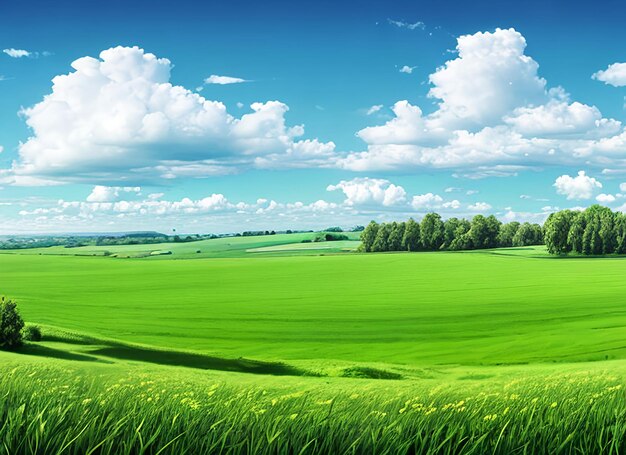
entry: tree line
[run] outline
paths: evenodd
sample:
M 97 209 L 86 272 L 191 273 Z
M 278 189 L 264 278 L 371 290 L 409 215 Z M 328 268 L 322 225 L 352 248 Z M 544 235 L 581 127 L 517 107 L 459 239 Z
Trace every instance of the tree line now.
M 361 235 L 361 250 L 367 252 L 406 251 L 463 250 L 535 245 L 543 244 L 543 230 L 539 224 L 513 222 L 507 223 L 502 223 L 493 215 L 486 217 L 482 215 L 477 215 L 471 220 L 451 218 L 444 221 L 438 213 L 429 213 L 419 223 L 412 218 L 405 222 L 378 223 L 374 221 L 370 222 Z
M 545 242 L 548 252 L 552 254 L 561 254 L 574 253 L 586 255 L 626 254 L 626 214 L 619 212 L 614 212 L 609 208 L 598 205 L 593 205 L 582 211 L 563 210 L 550 215 L 544 224 Z

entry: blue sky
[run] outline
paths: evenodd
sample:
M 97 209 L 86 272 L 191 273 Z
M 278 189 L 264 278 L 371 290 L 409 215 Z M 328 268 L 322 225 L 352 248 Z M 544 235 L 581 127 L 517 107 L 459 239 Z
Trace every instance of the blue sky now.
M 337 2 L 226 2 L 212 5 L 199 2 L 36 2 L 5 4 L 0 21 L 0 192 L 0 233 L 81 231 L 172 230 L 184 232 L 225 232 L 248 229 L 318 228 L 337 224 L 347 227 L 368 221 L 419 218 L 433 209 L 446 217 L 493 213 L 503 220 L 541 221 L 555 208 L 583 207 L 599 201 L 621 211 L 626 200 L 626 136 L 623 127 L 626 78 L 623 23 L 626 7 L 616 1 L 572 5 L 567 2 Z

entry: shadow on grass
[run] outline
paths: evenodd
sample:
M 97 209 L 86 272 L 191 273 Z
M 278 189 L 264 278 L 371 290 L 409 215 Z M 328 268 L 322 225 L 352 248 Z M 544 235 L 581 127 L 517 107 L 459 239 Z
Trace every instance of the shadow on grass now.
M 92 356 L 75 353 L 40 345 L 32 344 L 26 344 L 14 352 L 18 354 L 59 359 L 65 360 L 97 362 L 103 362 L 99 359 Z
M 94 346 L 90 349 L 83 350 L 92 356 L 68 352 L 40 346 L 37 354 L 33 350 L 36 346 L 29 345 L 30 352 L 23 352 L 27 354 L 69 359 L 70 360 L 100 360 L 96 356 L 107 357 L 113 359 L 126 360 L 173 366 L 179 366 L 200 369 L 283 376 L 319 376 L 319 374 L 278 362 L 266 362 L 241 358 L 237 359 L 230 359 L 210 356 L 198 353 L 179 351 L 170 351 L 163 349 L 129 345 L 111 340 L 104 340 L 84 335 L 56 332 L 50 333 L 44 333 L 43 340 L 47 342 L 58 342 L 66 344 L 85 346 Z
M 228 359 L 192 353 L 180 352 L 121 345 L 112 345 L 95 349 L 88 352 L 94 355 L 126 360 L 145 362 L 163 365 L 178 366 L 209 370 L 215 370 L 259 374 L 283 376 L 312 376 L 316 374 L 281 363 L 264 362 L 240 358 L 236 359 Z

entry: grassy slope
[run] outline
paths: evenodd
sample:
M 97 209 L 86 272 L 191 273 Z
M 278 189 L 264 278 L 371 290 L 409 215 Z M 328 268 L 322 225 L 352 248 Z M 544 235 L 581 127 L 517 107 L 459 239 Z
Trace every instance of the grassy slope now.
M 618 259 L 585 259 L 559 260 L 543 258 L 540 248 L 491 252 L 348 255 L 293 257 L 232 258 L 188 261 L 18 255 L 0 255 L 0 281 L 3 293 L 17 299 L 27 320 L 124 340 L 169 348 L 190 349 L 221 356 L 308 362 L 315 365 L 329 360 L 418 365 L 457 364 L 467 365 L 536 362 L 600 360 L 626 357 L 626 344 L 623 338 L 626 315 L 624 304 L 626 260 Z

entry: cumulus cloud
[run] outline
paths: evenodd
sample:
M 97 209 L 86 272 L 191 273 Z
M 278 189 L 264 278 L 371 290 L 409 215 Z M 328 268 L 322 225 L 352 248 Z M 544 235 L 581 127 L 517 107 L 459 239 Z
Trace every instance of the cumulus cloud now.
M 427 194 L 415 195 L 411 201 L 411 207 L 415 210 L 419 211 L 430 210 L 458 210 L 461 206 L 460 201 L 456 200 L 445 201 L 444 198 L 437 194 L 431 193 L 425 193 Z
M 248 80 L 236 77 L 223 76 L 217 75 L 212 75 L 207 78 L 204 81 L 205 84 L 210 84 L 225 85 L 249 82 Z
M 440 208 L 443 202 L 443 197 L 436 194 L 430 193 L 425 194 L 412 196 L 411 206 L 416 210 L 431 209 Z
M 605 83 L 606 84 L 618 87 L 626 86 L 626 63 L 615 63 L 608 66 L 607 69 L 598 71 L 592 75 L 592 78 Z
M 110 187 L 98 185 L 93 188 L 93 189 L 87 198 L 87 202 L 114 202 L 120 200 L 124 193 L 130 193 L 139 194 L 141 191 L 141 187 Z
M 297 140 L 305 131 L 301 125 L 289 127 L 284 119 L 289 107 L 278 101 L 258 102 L 251 105 L 252 112 L 236 118 L 228 113 L 223 102 L 206 100 L 198 94 L 169 82 L 172 66 L 169 60 L 157 57 L 137 47 L 117 47 L 102 51 L 100 58 L 84 57 L 72 62 L 73 72 L 53 78 L 52 92 L 36 105 L 23 110 L 22 114 L 34 134 L 19 147 L 19 157 L 7 177 L 8 171 L 0 172 L 0 179 L 27 177 L 56 181 L 110 182 L 114 181 L 137 182 L 148 179 L 175 178 L 182 175 L 198 177 L 231 172 L 233 168 L 248 166 L 280 167 L 289 165 L 291 161 L 319 165 L 321 160 L 327 161 L 335 146 L 332 142 L 324 143 L 317 140 Z
M 400 73 L 411 74 L 415 68 L 417 68 L 416 66 L 412 66 L 404 65 L 399 70 Z
M 350 206 L 373 204 L 377 204 L 385 206 L 391 206 L 399 204 L 405 201 L 406 196 L 406 192 L 403 187 L 395 185 L 387 180 L 381 179 L 373 179 L 365 177 L 366 178 L 356 178 L 347 181 L 343 180 L 337 184 L 328 186 L 326 191 L 334 191 L 339 190 L 343 192 L 346 198 L 344 203 Z
M 601 203 L 610 203 L 615 202 L 616 198 L 614 195 L 602 193 L 597 196 L 596 197 L 596 201 L 597 201 Z
M 575 164 L 582 160 L 594 167 L 626 166 L 626 134 L 620 121 L 604 118 L 597 107 L 570 100 L 569 95 L 561 87 L 549 88 L 546 80 L 539 75 L 537 62 L 525 53 L 526 39 L 513 28 L 458 37 L 456 48 L 458 55 L 431 74 L 429 97 L 437 101 L 437 108 L 426 116 L 420 107 L 402 99 L 393 106 L 394 117 L 382 125 L 363 128 L 357 134 L 367 145 L 367 150 L 353 152 L 337 160 L 339 167 L 357 171 L 388 170 L 415 168 L 445 168 L 465 171 L 458 174 L 470 177 L 503 176 L 544 165 Z
M 476 202 L 476 203 L 468 205 L 468 210 L 475 212 L 484 212 L 489 210 L 493 207 L 491 205 L 485 202 Z
M 569 200 L 576 200 L 591 199 L 596 190 L 602 188 L 602 184 L 594 178 L 586 175 L 585 171 L 579 171 L 577 177 L 572 177 L 568 175 L 563 175 L 557 178 L 553 186 L 556 188 L 557 193 L 565 196 Z

